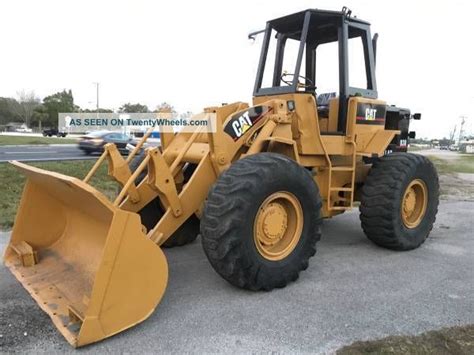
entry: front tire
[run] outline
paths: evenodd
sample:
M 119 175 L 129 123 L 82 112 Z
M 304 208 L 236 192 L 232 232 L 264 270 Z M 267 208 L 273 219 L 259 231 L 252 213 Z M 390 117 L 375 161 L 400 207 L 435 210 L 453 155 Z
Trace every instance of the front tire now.
M 379 246 L 395 250 L 410 250 L 418 247 L 427 239 L 435 221 L 439 200 L 439 185 L 437 172 L 431 161 L 424 156 L 407 153 L 394 153 L 376 160 L 370 171 L 362 190 L 360 210 L 360 218 L 363 230 L 369 239 Z
M 199 231 L 200 219 L 193 213 L 161 246 L 165 248 L 170 248 L 182 246 L 192 243 L 197 238 Z M 163 210 L 160 204 L 159 197 L 153 200 L 141 210 L 137 213 L 140 215 L 142 224 L 146 227 L 148 231 L 154 228 L 163 215 Z
M 170 248 L 177 247 L 192 243 L 197 238 L 199 231 L 200 219 L 193 213 L 162 245 L 163 248 Z M 142 224 L 146 227 L 148 231 L 154 228 L 163 215 L 163 209 L 161 206 L 159 196 L 153 200 L 141 210 L 138 213 L 141 218 Z M 143 160 L 145 156 L 143 152 L 134 158 L 130 164 L 130 169 L 132 173 L 136 170 Z M 134 183 L 137 185 L 146 177 L 147 173 L 146 167 L 139 175 Z
M 272 153 L 260 153 L 237 161 L 219 177 L 209 193 L 201 221 L 201 233 L 203 249 L 213 268 L 228 282 L 239 287 L 254 290 L 270 290 L 276 287 L 283 287 L 298 278 L 300 271 L 307 269 L 309 260 L 316 252 L 316 243 L 321 237 L 320 227 L 321 221 L 320 210 L 322 205 L 318 188 L 313 179 L 310 172 L 285 156 Z

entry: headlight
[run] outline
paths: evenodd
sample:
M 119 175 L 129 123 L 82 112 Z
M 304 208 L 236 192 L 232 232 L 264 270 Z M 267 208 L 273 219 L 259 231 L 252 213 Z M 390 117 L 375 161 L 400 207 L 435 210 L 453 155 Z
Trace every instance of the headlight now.
M 99 145 L 104 142 L 103 141 L 102 139 L 91 139 L 90 142 L 95 145 Z

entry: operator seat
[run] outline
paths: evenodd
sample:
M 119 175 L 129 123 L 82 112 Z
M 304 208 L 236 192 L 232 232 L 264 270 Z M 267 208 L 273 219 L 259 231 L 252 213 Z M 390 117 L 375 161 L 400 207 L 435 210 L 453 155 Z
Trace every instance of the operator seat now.
M 317 95 L 317 102 L 318 116 L 321 118 L 328 118 L 329 116 L 329 104 L 331 99 L 336 98 L 336 94 L 335 92 L 331 92 L 329 93 L 324 93 Z
M 316 105 L 317 103 L 318 122 L 320 130 L 323 134 L 333 134 L 337 133 L 338 110 L 339 100 L 336 92 L 331 92 L 329 93 L 324 93 L 317 96 Z

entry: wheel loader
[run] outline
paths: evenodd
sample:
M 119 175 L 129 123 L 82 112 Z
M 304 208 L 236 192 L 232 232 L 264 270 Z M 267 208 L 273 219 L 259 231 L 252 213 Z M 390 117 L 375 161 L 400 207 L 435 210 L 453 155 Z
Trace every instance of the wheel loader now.
M 240 102 L 205 108 L 203 113 L 215 116 L 215 132 L 161 132 L 161 146 L 142 149 L 152 127 L 125 160 L 113 144 L 106 145 L 104 152 L 83 180 L 44 170 L 15 161 L 11 162 L 27 179 L 4 260 L 5 264 L 41 307 L 72 346 L 77 347 L 99 341 L 135 325 L 148 317 L 163 297 L 168 280 L 168 266 L 162 248 L 187 244 L 200 235 L 204 252 L 215 271 L 232 285 L 256 291 L 285 287 L 307 268 L 321 234 L 322 219 L 333 217 L 359 205 L 362 228 L 369 239 L 379 246 L 400 251 L 417 248 L 426 240 L 434 224 L 438 203 L 438 176 L 433 164 L 423 156 L 407 153 L 408 140 L 415 135 L 409 129 L 410 120 L 421 118 L 407 109 L 389 105 L 378 97 L 375 71 L 377 35 L 371 36 L 369 23 L 352 16 L 349 11 L 306 10 L 269 21 L 263 31 L 263 42 L 251 105 Z M 326 70 L 318 56 L 327 44 L 336 49 L 336 92 L 319 92 L 318 85 Z M 88 183 L 98 167 L 107 161 L 110 176 L 117 182 L 121 190 L 113 202 Z M 363 63 L 363 84 L 351 86 L 352 64 Z M 362 49 L 360 58 L 351 57 L 350 44 L 356 41 Z

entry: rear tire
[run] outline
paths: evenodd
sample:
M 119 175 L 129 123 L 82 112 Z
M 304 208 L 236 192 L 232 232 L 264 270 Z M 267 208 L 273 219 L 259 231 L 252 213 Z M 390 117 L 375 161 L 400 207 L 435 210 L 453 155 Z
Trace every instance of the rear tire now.
M 394 153 L 376 160 L 370 171 L 362 190 L 360 210 L 360 218 L 363 230 L 369 239 L 379 246 L 395 250 L 410 250 L 418 247 L 427 239 L 435 221 L 439 200 L 439 185 L 437 171 L 429 159 L 423 156 L 409 153 Z M 418 203 L 416 199 L 418 194 Z
M 300 271 L 307 269 L 309 258 L 316 253 L 316 242 L 321 238 L 320 226 L 321 222 L 320 211 L 322 205 L 318 188 L 309 172 L 287 157 L 272 153 L 260 153 L 237 161 L 219 177 L 209 193 L 201 221 L 201 233 L 203 249 L 213 268 L 228 282 L 239 287 L 254 290 L 269 290 L 286 286 L 289 282 L 297 280 Z M 290 235 L 298 239 L 288 239 L 288 244 L 279 249 L 279 244 L 284 242 L 291 227 Z M 269 244 L 262 243 L 262 233 L 264 238 L 270 238 Z M 300 216 L 298 225 L 292 216 Z M 283 216 L 283 223 L 273 217 Z M 267 218 L 260 223 L 262 214 Z M 293 209 L 298 213 L 290 214 Z M 277 196 L 273 201 L 268 199 Z

